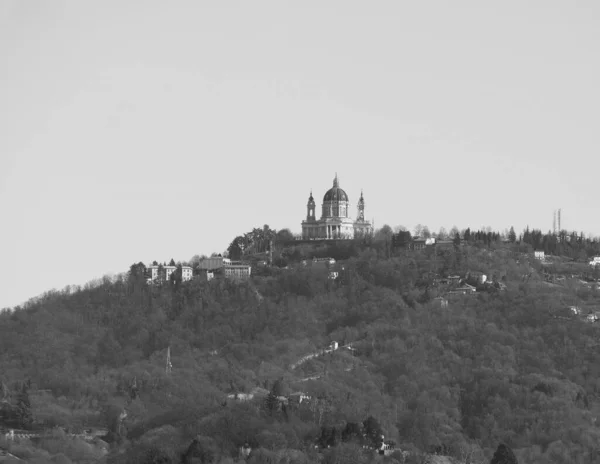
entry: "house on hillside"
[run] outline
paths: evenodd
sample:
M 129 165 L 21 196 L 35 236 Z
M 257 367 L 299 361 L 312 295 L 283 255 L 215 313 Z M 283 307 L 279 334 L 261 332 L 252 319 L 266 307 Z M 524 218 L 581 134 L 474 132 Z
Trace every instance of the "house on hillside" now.
M 409 248 L 412 250 L 421 250 L 425 248 L 427 239 L 421 238 L 413 238 L 410 244 Z
M 228 264 L 223 267 L 223 272 L 226 277 L 240 279 L 246 279 L 250 277 L 251 273 L 251 266 L 247 264 L 243 264 Z
M 593 267 L 600 266 L 600 256 L 595 256 L 589 263 L 589 265 Z
M 147 270 L 149 273 L 149 277 L 148 282 L 152 282 L 157 280 L 159 276 L 159 271 L 161 267 L 164 269 L 164 276 L 165 280 L 169 280 L 171 274 L 177 270 L 177 266 L 167 265 L 153 265 L 148 265 Z M 193 275 L 193 271 L 192 267 L 188 266 L 182 266 L 182 280 L 187 281 L 192 280 Z
M 476 288 L 473 286 L 465 283 L 465 284 L 450 291 L 449 294 L 453 294 L 472 295 L 476 293 Z
M 572 313 L 571 314 L 577 315 L 581 315 L 582 311 L 580 307 L 576 306 L 568 306 L 568 310 Z
M 299 404 L 303 402 L 310 401 L 312 397 L 303 392 L 299 391 L 298 391 L 288 395 L 288 401 L 292 403 Z
M 487 279 L 487 275 L 482 272 L 478 271 L 468 271 L 466 275 L 466 279 L 472 284 L 477 285 L 481 285 L 485 283 Z
M 203 270 L 208 270 L 210 271 L 219 269 L 223 267 L 228 264 L 231 264 L 231 260 L 227 258 L 224 258 L 220 256 L 214 256 L 212 257 L 202 258 L 198 264 L 196 269 Z
M 455 286 L 459 285 L 461 280 L 460 276 L 456 275 L 452 275 L 454 276 L 448 276 L 447 279 L 449 284 Z
M 544 261 L 545 259 L 545 252 L 543 251 L 534 251 L 534 258 L 539 260 Z

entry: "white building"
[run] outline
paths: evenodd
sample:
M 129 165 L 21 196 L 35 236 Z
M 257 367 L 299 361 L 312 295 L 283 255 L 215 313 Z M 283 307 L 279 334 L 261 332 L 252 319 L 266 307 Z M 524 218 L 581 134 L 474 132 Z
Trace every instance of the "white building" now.
M 193 276 L 193 269 L 189 266 L 182 266 L 182 280 L 187 281 L 191 280 Z M 151 272 L 149 280 L 154 281 L 158 278 L 158 274 L 160 265 L 151 265 L 146 268 Z M 165 280 L 169 280 L 171 275 L 177 268 L 177 266 L 166 265 L 161 267 L 165 270 Z
M 595 256 L 589 263 L 591 267 L 599 266 L 600 264 L 600 256 Z
M 182 279 L 183 281 L 187 281 L 192 280 L 193 276 L 193 271 L 192 267 L 188 266 L 182 266 Z
M 244 264 L 228 264 L 223 267 L 225 277 L 242 278 L 246 278 L 250 277 L 251 273 L 251 266 Z
M 545 260 L 545 252 L 543 251 L 534 251 L 534 258 L 540 260 Z

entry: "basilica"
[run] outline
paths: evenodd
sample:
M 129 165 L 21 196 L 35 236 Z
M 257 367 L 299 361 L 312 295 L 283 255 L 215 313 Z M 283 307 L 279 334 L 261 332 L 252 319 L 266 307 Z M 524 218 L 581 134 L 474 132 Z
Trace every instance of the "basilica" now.
M 357 205 L 357 215 L 356 220 L 352 219 L 350 215 L 350 204 L 348 196 L 344 190 L 340 188 L 337 173 L 333 182 L 333 187 L 326 192 L 323 198 L 321 218 L 316 219 L 316 204 L 311 192 L 307 205 L 307 213 L 306 220 L 302 221 L 302 238 L 306 240 L 323 239 L 350 239 L 372 233 L 372 227 L 371 223 L 365 220 L 364 211 L 364 200 L 362 192 Z

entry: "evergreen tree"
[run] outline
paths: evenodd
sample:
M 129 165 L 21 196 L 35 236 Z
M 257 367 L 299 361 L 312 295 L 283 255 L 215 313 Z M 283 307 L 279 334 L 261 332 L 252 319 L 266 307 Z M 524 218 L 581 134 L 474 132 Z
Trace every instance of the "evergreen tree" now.
M 508 238 L 511 243 L 514 243 L 516 240 L 516 234 L 513 226 L 511 226 L 509 231 Z
M 279 401 L 276 395 L 275 395 L 272 390 L 267 396 L 265 400 L 265 408 L 270 415 L 274 414 L 277 410 Z
M 464 233 L 464 238 L 465 242 L 469 242 L 471 239 L 471 232 L 470 228 L 467 228 Z
M 517 459 L 512 450 L 507 446 L 503 444 L 500 444 L 495 452 L 490 464 L 518 464 Z
M 381 437 L 383 433 L 382 429 L 379 423 L 373 416 L 369 416 L 363 423 L 365 436 L 369 444 L 370 445 L 378 449 L 381 445 Z
M 16 409 L 18 423 L 20 428 L 25 429 L 29 429 L 33 423 L 31 411 L 31 406 L 27 388 L 24 384 L 17 396 Z
M 459 246 L 461 242 L 460 235 L 458 232 L 456 232 L 453 241 L 455 246 Z

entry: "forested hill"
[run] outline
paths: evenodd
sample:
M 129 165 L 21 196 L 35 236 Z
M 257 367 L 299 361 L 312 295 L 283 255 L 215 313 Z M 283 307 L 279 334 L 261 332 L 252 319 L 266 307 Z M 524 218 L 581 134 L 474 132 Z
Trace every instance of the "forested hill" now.
M 0 369 L 4 427 L 39 430 L 60 426 L 75 432 L 88 427 L 107 427 L 111 451 L 103 459 L 110 463 L 205 462 L 368 463 L 376 459 L 388 462 L 421 462 L 425 454 L 445 455 L 461 463 L 489 463 L 500 442 L 511 448 L 522 464 L 599 462 L 600 431 L 596 425 L 600 342 L 597 325 L 563 312 L 567 302 L 577 301 L 590 307 L 600 301 L 595 290 L 569 281 L 563 285 L 544 283 L 545 268 L 513 246 L 456 246 L 448 250 L 393 251 L 374 245 L 354 247 L 337 262 L 338 279 L 328 279 L 328 271 L 289 260 L 289 269 L 266 268 L 244 283 L 220 278 L 148 286 L 143 275 L 135 272 L 81 289 L 49 293 L 22 308 L 0 314 Z M 454 295 L 437 276 L 464 275 L 477 270 L 504 286 L 480 286 L 474 295 Z M 32 457 L 57 455 L 56 445 L 40 443 L 16 449 Z M 62 451 L 62 462 L 96 462 L 98 455 Z M 381 447 L 381 434 L 400 451 L 383 457 L 366 448 Z M 291 365 L 311 353 L 320 354 L 291 369 Z M 299 256 L 307 251 L 291 250 L 288 256 Z M 339 349 L 324 351 L 334 340 Z M 172 369 L 166 369 L 168 348 Z

